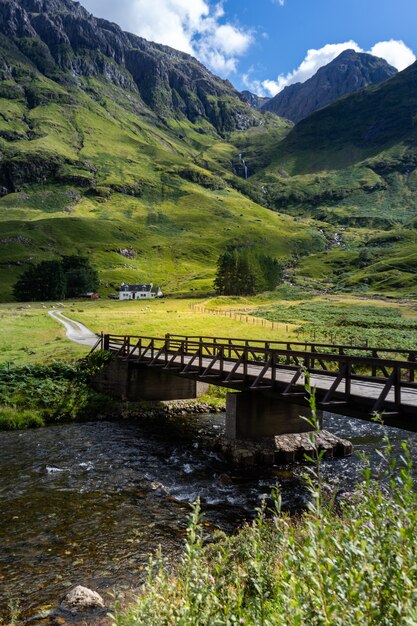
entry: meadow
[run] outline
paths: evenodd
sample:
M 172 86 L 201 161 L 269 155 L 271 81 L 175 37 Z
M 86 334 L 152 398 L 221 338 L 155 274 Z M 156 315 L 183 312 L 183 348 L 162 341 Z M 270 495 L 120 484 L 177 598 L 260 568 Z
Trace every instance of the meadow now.
M 283 286 L 275 291 L 254 297 L 166 298 L 144 302 L 123 302 L 103 298 L 97 301 L 85 300 L 69 301 L 62 303 L 0 304 L 1 331 L 0 336 L 0 364 L 49 364 L 57 360 L 69 362 L 88 354 L 89 348 L 75 344 L 66 338 L 64 328 L 48 315 L 48 309 L 63 310 L 67 316 L 81 322 L 97 334 L 106 333 L 162 337 L 165 333 L 284 341 L 319 341 L 375 345 L 386 347 L 414 348 L 417 341 L 417 302 L 413 300 L 386 300 L 347 295 L 327 295 L 303 291 L 294 287 Z

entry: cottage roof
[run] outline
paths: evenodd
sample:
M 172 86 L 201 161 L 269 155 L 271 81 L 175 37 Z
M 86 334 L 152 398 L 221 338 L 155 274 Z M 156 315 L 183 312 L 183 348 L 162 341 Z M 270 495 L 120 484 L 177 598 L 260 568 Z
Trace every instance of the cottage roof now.
M 149 284 L 122 284 L 120 288 L 120 291 L 136 292 L 148 292 L 152 291 L 153 284 Z

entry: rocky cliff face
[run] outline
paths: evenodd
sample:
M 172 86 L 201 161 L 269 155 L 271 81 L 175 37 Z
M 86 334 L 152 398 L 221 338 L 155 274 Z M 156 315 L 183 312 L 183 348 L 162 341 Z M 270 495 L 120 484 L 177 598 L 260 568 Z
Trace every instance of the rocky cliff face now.
M 286 88 L 262 106 L 262 110 L 271 111 L 296 123 L 323 107 L 334 102 L 343 96 L 350 94 L 364 87 L 380 83 L 393 77 L 398 71 L 384 60 L 365 53 L 358 53 L 353 50 L 346 50 L 330 63 L 319 69 L 315 75 L 304 83 L 297 83 Z
M 265 97 L 259 96 L 247 90 L 243 90 L 241 94 L 251 107 L 255 109 L 259 109 L 264 105 L 271 99 L 267 97 Z
M 103 76 L 109 81 L 123 87 L 138 89 L 143 101 L 157 114 L 162 116 L 183 114 L 193 122 L 204 117 L 221 133 L 237 129 L 244 129 L 256 123 L 256 118 L 240 93 L 236 91 L 230 83 L 215 76 L 191 56 L 122 31 L 117 25 L 92 16 L 77 2 L 70 0 L 0 0 L 0 33 L 11 40 L 39 71 L 58 82 L 77 84 L 77 77 Z

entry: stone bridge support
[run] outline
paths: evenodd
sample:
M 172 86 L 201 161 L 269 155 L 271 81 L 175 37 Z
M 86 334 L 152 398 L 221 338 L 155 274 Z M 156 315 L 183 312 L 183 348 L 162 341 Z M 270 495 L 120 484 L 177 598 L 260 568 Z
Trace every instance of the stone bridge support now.
M 283 434 L 307 432 L 314 430 L 302 416 L 311 417 L 311 410 L 307 407 L 292 402 L 273 392 L 256 390 L 252 391 L 232 392 L 227 394 L 226 407 L 226 437 L 231 440 L 238 439 L 249 439 L 254 440 Z M 317 416 L 321 422 L 322 413 L 318 412 Z
M 184 378 L 165 371 L 159 367 L 151 367 L 130 361 L 115 359 L 108 363 L 103 369 L 93 380 L 93 387 L 99 391 L 122 400 L 135 401 L 164 401 L 197 398 L 205 393 L 208 388 L 207 384 Z

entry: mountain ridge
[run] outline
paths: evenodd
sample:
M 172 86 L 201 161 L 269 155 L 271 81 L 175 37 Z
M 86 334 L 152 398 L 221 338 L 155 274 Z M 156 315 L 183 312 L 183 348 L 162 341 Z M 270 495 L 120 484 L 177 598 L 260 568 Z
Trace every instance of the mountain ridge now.
M 310 78 L 302 83 L 296 83 L 286 87 L 274 97 L 261 106 L 261 110 L 273 112 L 278 115 L 292 121 L 296 124 L 318 110 L 336 101 L 340 98 L 368 86 L 381 83 L 395 76 L 397 72 L 396 68 L 388 64 L 385 60 L 366 53 L 359 53 L 350 49 L 344 51 L 328 64 L 322 67 Z
M 150 42 L 133 34 L 124 32 L 119 26 L 106 20 L 94 17 L 79 4 L 70 0 L 0 0 L 0 33 L 13 39 L 23 54 L 27 56 L 39 70 L 49 77 L 68 84 L 70 74 L 75 85 L 79 76 L 87 77 L 100 75 L 120 86 L 130 88 L 136 86 L 145 104 L 157 115 L 181 113 L 194 122 L 200 118 L 206 119 L 221 133 L 240 128 L 245 128 L 258 123 L 256 118 L 244 99 L 231 83 L 216 76 L 192 56 L 163 45 Z
M 266 255 L 288 261 L 300 249 L 306 252 L 324 247 L 324 239 L 308 219 L 305 224 L 270 211 L 239 191 L 239 176 L 234 174 L 233 163 L 239 164 L 238 149 L 223 138 L 231 129 L 263 127 L 268 117 L 253 111 L 229 84 L 216 77 L 188 55 L 124 34 L 117 26 L 90 18 L 83 8 L 63 0 L 0 0 L 0 279 L 0 299 L 11 300 L 13 285 L 26 267 L 40 261 L 54 259 L 66 254 L 86 255 L 99 271 L 102 295 L 116 290 L 121 282 L 161 284 L 166 293 L 207 293 L 212 291 L 217 259 L 229 243 L 241 242 Z M 119 61 L 133 54 L 145 76 L 133 76 Z M 270 124 L 282 135 L 288 127 L 273 115 Z M 136 48 L 130 52 L 116 41 L 134 41 Z M 22 7 L 52 10 L 47 14 L 28 12 Z M 43 39 L 30 30 L 36 26 Z M 150 73 L 148 92 L 145 84 Z

